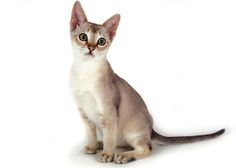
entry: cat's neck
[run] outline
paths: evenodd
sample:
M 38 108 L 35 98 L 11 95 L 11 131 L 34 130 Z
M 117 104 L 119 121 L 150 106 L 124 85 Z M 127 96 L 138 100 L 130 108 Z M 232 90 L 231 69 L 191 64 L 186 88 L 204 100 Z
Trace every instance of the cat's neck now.
M 78 74 L 84 75 L 88 73 L 95 73 L 99 75 L 99 76 L 103 74 L 109 74 L 113 73 L 113 72 L 111 68 L 109 63 L 106 58 L 100 59 L 95 59 L 91 58 L 88 56 L 82 56 L 81 54 L 81 56 L 74 58 L 74 59 L 71 70 L 76 74 L 80 75 Z

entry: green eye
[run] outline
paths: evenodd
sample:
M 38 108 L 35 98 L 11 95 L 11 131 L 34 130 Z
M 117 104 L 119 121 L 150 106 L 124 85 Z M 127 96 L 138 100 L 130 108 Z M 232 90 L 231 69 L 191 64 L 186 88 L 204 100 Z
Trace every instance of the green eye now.
M 87 41 L 87 39 L 88 39 L 86 34 L 85 33 L 81 33 L 79 36 L 79 39 L 82 41 Z
M 105 38 L 99 38 L 97 42 L 98 45 L 103 46 L 107 43 L 106 42 Z

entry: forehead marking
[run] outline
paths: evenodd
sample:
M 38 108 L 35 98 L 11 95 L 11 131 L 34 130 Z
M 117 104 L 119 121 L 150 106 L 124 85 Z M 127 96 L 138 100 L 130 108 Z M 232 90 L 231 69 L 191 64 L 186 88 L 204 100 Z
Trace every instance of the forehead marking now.
M 95 24 L 92 24 L 90 28 L 90 29 L 93 33 L 97 33 L 99 29 L 99 26 Z

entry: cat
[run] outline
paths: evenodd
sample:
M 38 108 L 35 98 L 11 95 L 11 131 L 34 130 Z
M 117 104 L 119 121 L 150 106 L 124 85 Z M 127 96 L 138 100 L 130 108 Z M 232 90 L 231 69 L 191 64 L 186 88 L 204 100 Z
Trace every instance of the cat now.
M 187 143 L 214 138 L 224 133 L 225 129 L 222 129 L 214 133 L 202 135 L 174 137 L 167 137 L 159 134 L 153 130 L 153 119 L 140 95 L 123 79 L 114 73 L 109 63 L 106 58 L 107 53 L 112 42 L 116 34 L 120 19 L 120 15 L 116 14 L 107 20 L 102 25 L 89 22 L 79 1 L 76 1 L 73 7 L 70 23 L 70 33 L 73 53 L 74 57 L 70 77 L 70 86 L 82 118 L 85 125 L 89 140 L 88 144 L 84 149 L 85 153 L 90 154 L 95 154 L 99 148 L 103 150 L 97 154 L 97 160 L 101 162 L 114 162 L 119 164 L 123 164 L 133 160 L 140 159 L 150 155 L 152 149 L 151 140 L 155 139 L 161 144 L 167 145 L 170 144 Z M 116 147 L 132 147 L 132 150 L 115 154 Z M 96 129 L 101 131 L 103 139 L 100 142 L 97 137 Z

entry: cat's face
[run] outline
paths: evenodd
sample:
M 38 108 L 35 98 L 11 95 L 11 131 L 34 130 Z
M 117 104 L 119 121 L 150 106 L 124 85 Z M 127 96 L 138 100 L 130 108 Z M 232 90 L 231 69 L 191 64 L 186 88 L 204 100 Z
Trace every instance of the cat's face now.
M 72 13 L 70 24 L 71 30 L 71 37 L 73 49 L 75 53 L 76 57 L 81 57 L 85 59 L 102 59 L 106 57 L 106 54 L 111 44 L 116 32 L 119 23 L 120 17 L 118 14 L 113 16 L 101 25 L 96 24 L 88 22 L 85 14 L 79 2 L 80 1 L 76 1 L 73 8 Z
M 87 23 L 84 24 L 80 26 L 77 26 L 75 30 L 71 32 L 72 43 L 74 50 L 79 53 L 79 56 L 85 56 L 85 57 L 98 59 L 106 56 L 106 54 L 111 43 L 112 42 L 106 30 L 103 26 L 87 22 Z

